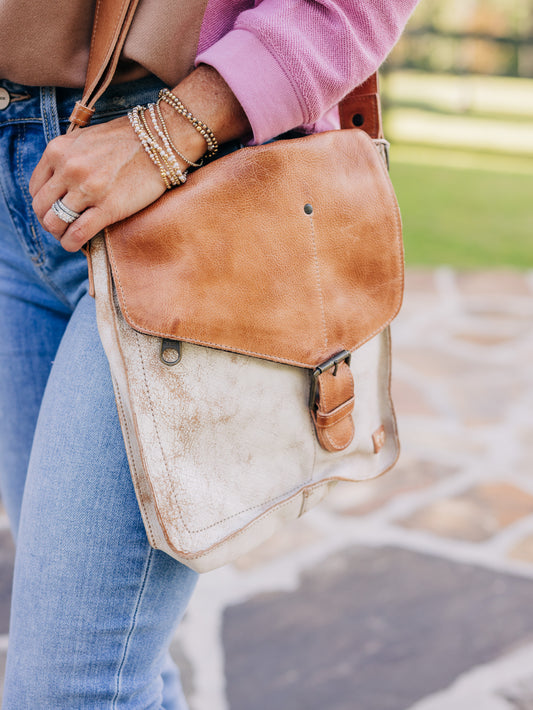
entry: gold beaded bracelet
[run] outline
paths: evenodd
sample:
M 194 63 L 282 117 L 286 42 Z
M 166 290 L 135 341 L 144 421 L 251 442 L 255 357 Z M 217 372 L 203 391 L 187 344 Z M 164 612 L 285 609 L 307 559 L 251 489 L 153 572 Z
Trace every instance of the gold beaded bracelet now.
M 170 147 L 176 155 L 180 157 L 185 163 L 192 167 L 201 167 L 203 164 L 203 159 L 198 162 L 194 162 L 190 160 L 177 149 L 170 136 L 167 128 L 166 123 L 161 110 L 159 100 L 155 105 L 155 110 L 157 114 L 162 130 L 167 140 Z
M 166 87 L 160 91 L 158 101 L 164 101 L 173 108 L 181 115 L 187 119 L 202 136 L 206 142 L 207 148 L 207 156 L 213 156 L 218 150 L 218 142 L 212 130 L 202 121 L 194 116 L 185 106 L 177 96 L 168 89 Z

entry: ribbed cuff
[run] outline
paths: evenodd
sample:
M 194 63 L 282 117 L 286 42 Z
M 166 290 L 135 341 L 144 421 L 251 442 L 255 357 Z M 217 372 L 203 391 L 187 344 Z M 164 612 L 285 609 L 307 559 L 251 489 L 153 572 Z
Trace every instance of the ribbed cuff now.
M 253 130 L 253 144 L 260 144 L 305 122 L 306 118 L 296 90 L 290 80 L 272 54 L 251 31 L 235 29 L 223 36 L 220 40 L 197 56 L 195 64 L 205 63 L 215 68 L 230 87 L 246 114 Z

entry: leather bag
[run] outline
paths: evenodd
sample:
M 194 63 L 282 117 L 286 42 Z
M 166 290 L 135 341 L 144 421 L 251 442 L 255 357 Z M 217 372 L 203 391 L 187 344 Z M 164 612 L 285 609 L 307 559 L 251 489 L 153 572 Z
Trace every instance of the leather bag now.
M 87 251 L 100 335 L 109 363 L 132 477 L 149 542 L 200 573 L 221 566 L 263 542 L 287 521 L 297 518 L 322 500 L 338 481 L 361 481 L 381 475 L 396 463 L 399 447 L 390 389 L 390 323 L 400 308 L 403 290 L 403 257 L 400 216 L 387 169 L 381 128 L 377 80 L 374 75 L 339 105 L 343 129 L 241 149 L 192 172 L 186 184 L 168 192 L 154 204 L 92 239 Z M 85 96 L 72 115 L 73 124 L 86 125 L 95 102 L 110 82 L 136 3 L 105 1 L 98 16 L 106 18 L 104 35 L 96 25 Z

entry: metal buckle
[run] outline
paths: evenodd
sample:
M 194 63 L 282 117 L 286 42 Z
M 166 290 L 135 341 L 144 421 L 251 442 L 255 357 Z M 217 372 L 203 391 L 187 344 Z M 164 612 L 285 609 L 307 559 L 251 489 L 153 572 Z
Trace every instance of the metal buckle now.
M 385 139 L 372 139 L 386 165 L 388 171 L 390 167 L 390 143 Z
M 351 361 L 351 352 L 344 350 L 323 363 L 317 366 L 312 373 L 311 390 L 310 389 L 309 405 L 311 409 L 316 409 L 317 405 L 315 400 L 318 386 L 318 380 L 319 376 L 331 369 L 334 368 L 333 376 L 337 375 L 338 366 L 344 362 L 349 366 Z

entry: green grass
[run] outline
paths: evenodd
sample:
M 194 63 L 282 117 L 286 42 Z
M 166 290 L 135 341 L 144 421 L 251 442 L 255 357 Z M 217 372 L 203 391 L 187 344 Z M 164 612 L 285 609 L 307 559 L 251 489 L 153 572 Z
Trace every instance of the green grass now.
M 503 266 L 533 268 L 533 174 L 525 174 L 446 166 L 419 164 L 395 161 L 393 151 L 392 156 L 391 175 L 397 194 L 402 214 L 407 265 L 436 265 L 445 264 L 458 268 L 491 268 Z

